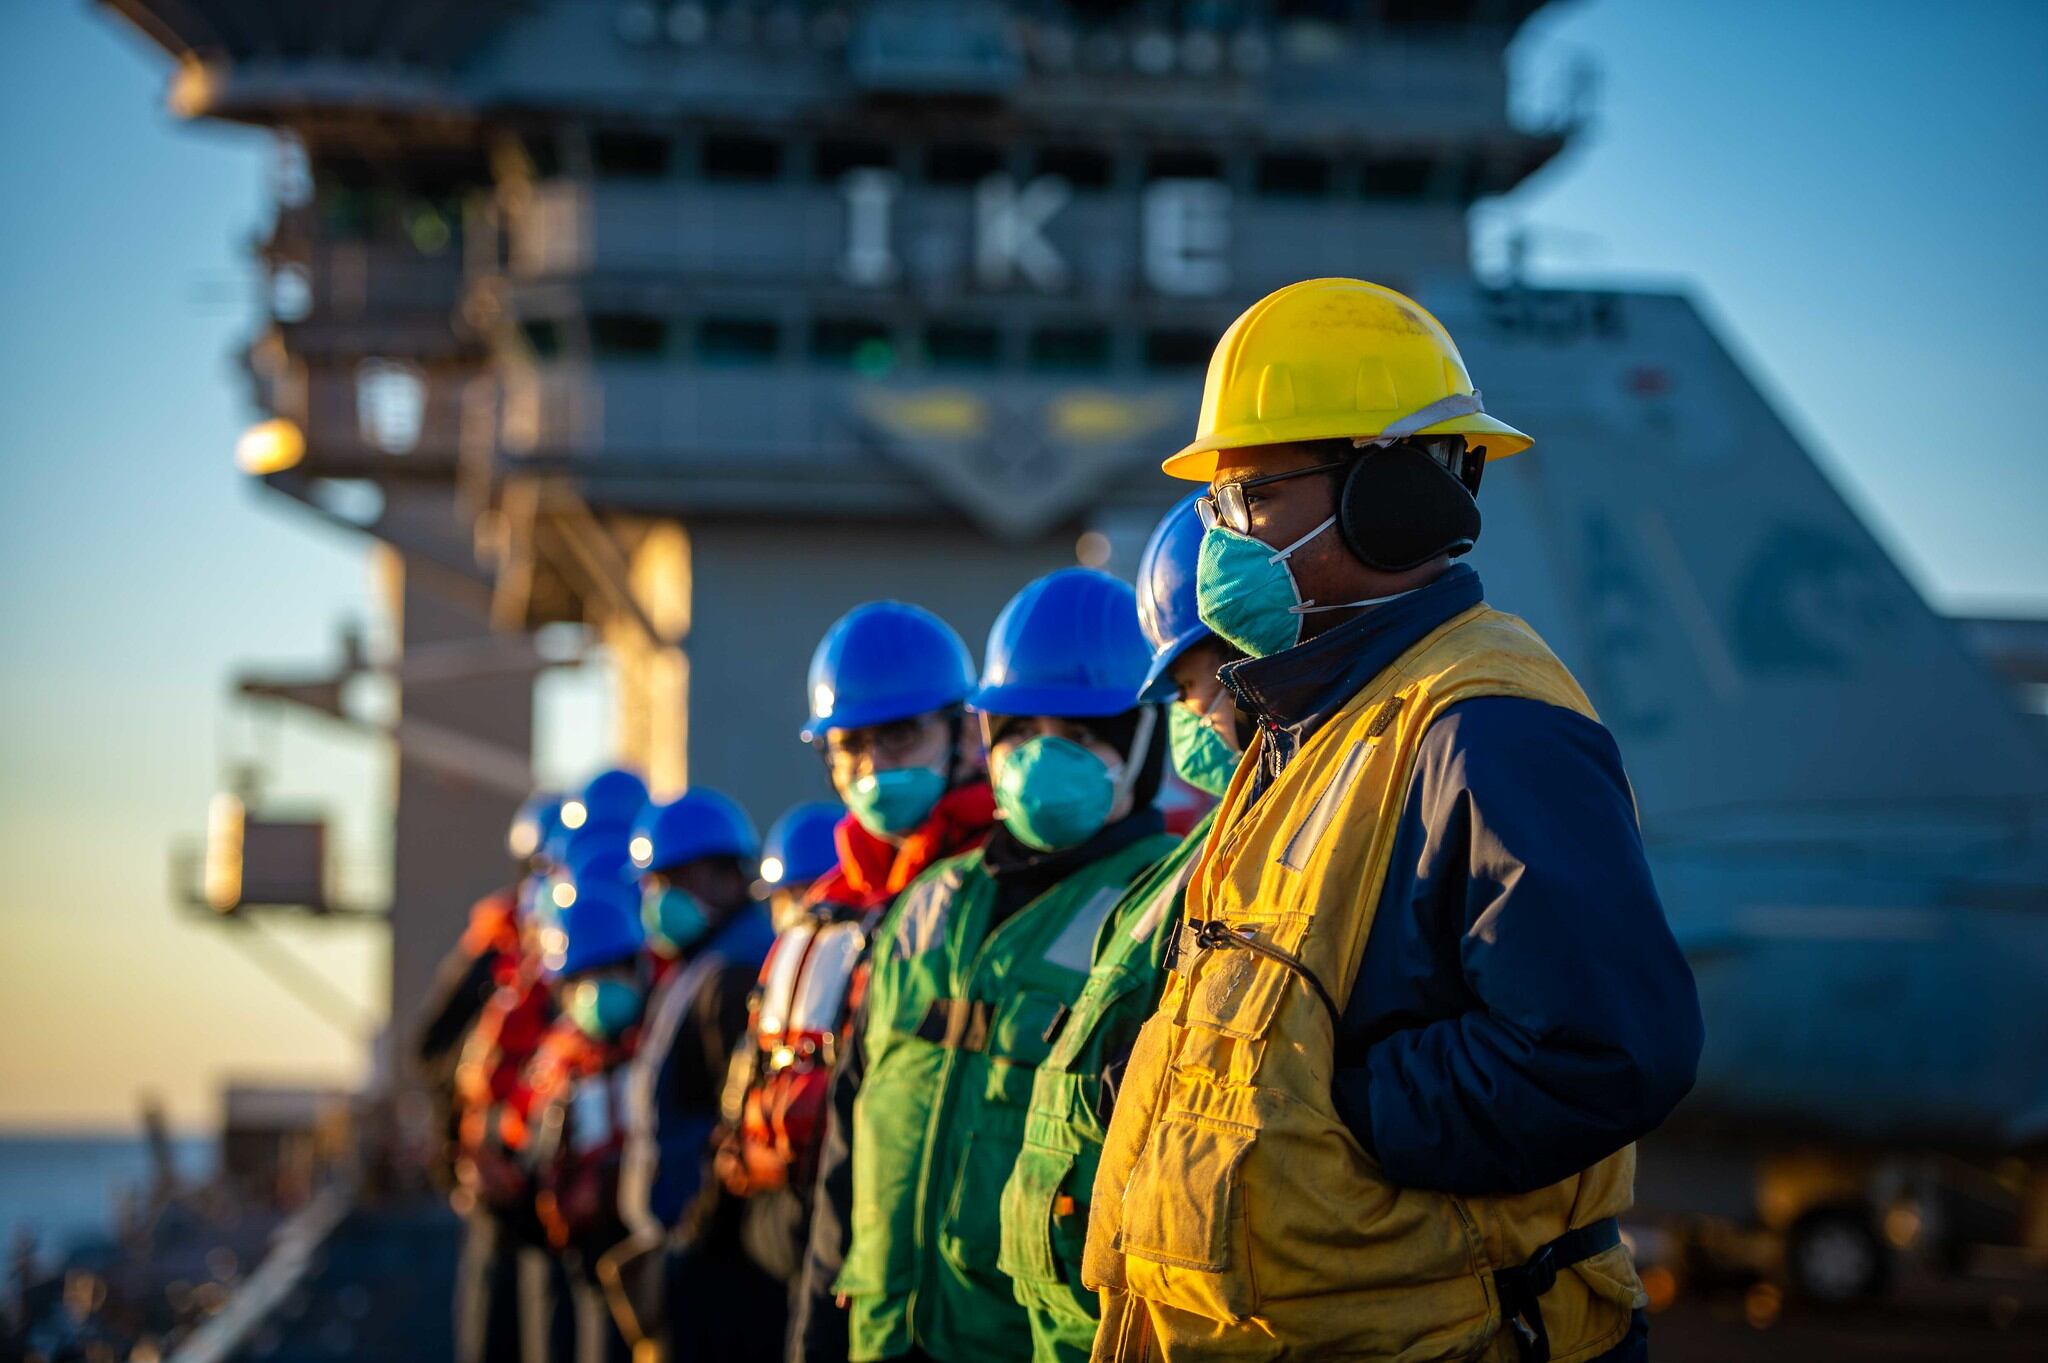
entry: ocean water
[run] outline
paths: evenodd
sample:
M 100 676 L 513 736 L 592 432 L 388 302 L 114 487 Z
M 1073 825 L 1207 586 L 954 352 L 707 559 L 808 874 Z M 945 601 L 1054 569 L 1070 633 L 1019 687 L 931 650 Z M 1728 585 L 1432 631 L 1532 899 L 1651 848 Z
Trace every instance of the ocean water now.
M 123 1189 L 147 1190 L 153 1174 L 147 1144 L 140 1136 L 99 1133 L 0 1133 L 0 1253 L 12 1246 L 19 1231 L 25 1228 L 36 1236 L 39 1254 L 46 1262 L 75 1243 L 109 1234 L 113 1226 L 116 1195 Z M 173 1162 L 182 1178 L 197 1180 L 212 1173 L 218 1144 L 210 1137 L 173 1138 Z

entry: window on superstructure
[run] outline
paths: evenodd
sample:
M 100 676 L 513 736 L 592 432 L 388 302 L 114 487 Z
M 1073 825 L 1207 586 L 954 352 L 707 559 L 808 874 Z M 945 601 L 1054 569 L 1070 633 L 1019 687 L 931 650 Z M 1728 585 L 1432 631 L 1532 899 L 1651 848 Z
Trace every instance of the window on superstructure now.
M 1472 0 L 1381 0 L 1380 21 L 1390 26 L 1449 27 L 1471 22 L 1475 7 Z
M 894 368 L 895 348 L 888 326 L 873 319 L 843 318 L 822 318 L 812 322 L 809 349 L 811 357 L 822 364 L 847 367 L 864 374 L 879 375 Z
M 661 318 L 644 313 L 592 313 L 587 320 L 592 354 L 601 357 L 656 357 L 667 351 L 668 324 Z
M 705 138 L 701 151 L 701 172 L 706 180 L 728 182 L 762 182 L 774 180 L 781 172 L 783 147 L 774 140 L 759 136 L 739 134 L 719 134 Z
M 658 178 L 667 174 L 671 163 L 672 145 L 668 138 L 659 135 L 633 131 L 613 130 L 594 133 L 591 139 L 592 166 L 596 175 L 603 178 L 640 179 Z
M 1187 328 L 1157 328 L 1148 332 L 1144 339 L 1144 363 L 1148 369 L 1159 371 L 1182 371 L 1203 369 L 1209 361 L 1216 339 L 1215 333 Z
M 853 170 L 889 168 L 895 163 L 891 148 L 883 143 L 865 140 L 827 139 L 818 143 L 813 152 L 813 173 L 816 180 L 834 183 Z
M 1038 151 L 1034 163 L 1034 176 L 1057 176 L 1075 189 L 1106 189 L 1112 182 L 1113 162 L 1109 154 L 1099 149 L 1077 146 L 1048 146 Z
M 928 150 L 924 159 L 924 177 L 930 184 L 954 186 L 976 184 L 1003 169 L 1003 156 L 996 148 L 981 144 L 957 143 L 935 145 Z
M 552 320 L 535 318 L 522 321 L 518 326 L 526 346 L 536 359 L 546 360 L 557 357 L 561 350 L 559 323 Z
M 1223 173 L 1222 158 L 1215 153 L 1196 150 L 1157 151 L 1147 158 L 1146 175 L 1147 180 L 1168 179 L 1220 179 Z
M 1363 191 L 1368 198 L 1406 200 L 1419 200 L 1428 196 L 1433 186 L 1437 165 L 1435 158 L 1419 154 L 1380 155 L 1369 159 L 1364 166 Z
M 520 145 L 536 179 L 547 179 L 556 176 L 560 170 L 560 159 L 558 146 L 553 134 L 533 133 L 520 136 Z
M 694 352 L 700 362 L 711 365 L 743 365 L 768 363 L 776 357 L 780 339 L 780 325 L 772 319 L 727 316 L 703 318 L 696 326 Z
M 1034 370 L 1069 373 L 1097 371 L 1107 368 L 1111 352 L 1110 335 L 1104 326 L 1084 326 L 1041 327 L 1030 335 L 1028 347 L 1028 363 Z
M 1256 162 L 1255 183 L 1259 194 L 1287 197 L 1321 197 L 1328 194 L 1332 176 L 1329 158 L 1308 152 L 1272 152 L 1260 156 Z
M 959 322 L 930 323 L 924 330 L 922 348 L 927 365 L 934 370 L 951 371 L 983 371 L 997 368 L 1000 358 L 1000 333 L 994 325 Z
M 1282 20 L 1299 19 L 1321 20 L 1333 24 L 1343 23 L 1349 19 L 1355 6 L 1354 0 L 1275 0 L 1274 9 L 1276 17 Z M 1426 0 L 1427 3 L 1434 4 L 1439 0 Z

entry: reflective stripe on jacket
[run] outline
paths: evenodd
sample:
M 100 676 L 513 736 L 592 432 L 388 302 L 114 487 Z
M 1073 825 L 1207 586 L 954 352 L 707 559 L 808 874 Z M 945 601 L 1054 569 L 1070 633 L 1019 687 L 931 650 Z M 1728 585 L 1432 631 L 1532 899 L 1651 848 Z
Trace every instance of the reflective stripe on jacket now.
M 1632 1200 L 1633 1146 L 1559 1182 L 1514 1196 L 1461 1195 L 1393 1185 L 1333 1108 L 1332 1039 L 1381 899 L 1421 737 L 1448 706 L 1475 696 L 1521 696 L 1592 716 L 1591 706 L 1570 675 L 1521 621 L 1477 605 L 1431 631 L 1365 686 L 1264 783 L 1256 756 L 1241 764 L 1192 879 L 1170 980 L 1136 1047 L 1102 1155 L 1086 1249 L 1085 1279 L 1107 1294 L 1096 1358 L 1241 1359 L 1289 1356 L 1423 1360 L 1514 1357 L 1491 1279 L 1569 1229 L 1616 1215 Z M 1563 1271 L 1542 1304 L 1557 1363 L 1590 1358 L 1621 1340 L 1642 1294 L 1626 1249 L 1618 1246 Z
M 980 850 L 940 863 L 904 891 L 876 932 L 863 1035 L 867 1069 L 854 1108 L 852 1240 L 836 1289 L 851 1297 L 851 1358 L 881 1360 L 919 1349 L 940 1359 L 992 1363 L 1029 1357 L 1029 1330 L 1008 1280 L 998 1271 L 998 1194 L 1018 1155 L 1034 1069 L 1048 1057 L 1059 1027 L 1087 979 L 1096 935 L 1131 880 L 1172 846 L 1171 838 L 1148 835 L 1067 875 L 989 931 L 998 888 Z

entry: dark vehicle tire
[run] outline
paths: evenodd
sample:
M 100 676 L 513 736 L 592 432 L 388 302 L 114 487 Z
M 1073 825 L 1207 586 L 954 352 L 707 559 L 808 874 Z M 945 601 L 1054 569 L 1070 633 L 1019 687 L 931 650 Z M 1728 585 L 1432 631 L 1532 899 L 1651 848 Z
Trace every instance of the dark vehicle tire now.
M 1892 1265 L 1891 1251 L 1877 1232 L 1866 1209 L 1851 1207 L 1828 1207 L 1810 1211 L 1793 1224 L 1786 1238 L 1784 1253 L 1787 1283 L 1798 1296 L 1818 1304 L 1844 1304 L 1882 1296 L 1889 1287 Z

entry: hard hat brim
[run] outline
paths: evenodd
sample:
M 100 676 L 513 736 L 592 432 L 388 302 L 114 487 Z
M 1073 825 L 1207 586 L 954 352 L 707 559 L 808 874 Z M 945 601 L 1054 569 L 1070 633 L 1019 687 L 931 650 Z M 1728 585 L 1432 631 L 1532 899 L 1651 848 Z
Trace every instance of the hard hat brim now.
M 983 686 L 968 698 L 967 705 L 973 711 L 1000 716 L 1044 716 L 1073 719 L 1100 718 L 1125 713 L 1141 704 L 1135 693 L 1123 694 L 1088 688 L 1026 685 Z
M 962 697 L 950 691 L 937 688 L 856 702 L 840 702 L 829 715 L 814 715 L 798 734 L 802 743 L 811 744 L 821 741 L 829 730 L 866 728 L 947 710 L 962 703 Z
M 1186 650 L 1203 640 L 1214 637 L 1213 632 L 1207 625 L 1198 623 L 1181 633 L 1165 647 L 1156 651 L 1136 697 L 1136 703 L 1161 703 L 1174 701 L 1177 697 L 1175 685 L 1167 674 L 1170 667 Z
M 1213 478 L 1221 451 L 1335 438 L 1369 438 L 1375 433 L 1332 429 L 1327 414 L 1293 419 L 1242 425 L 1193 442 L 1162 462 L 1162 470 L 1170 477 L 1206 484 Z M 1485 446 L 1488 463 L 1527 450 L 1534 442 L 1531 436 L 1487 414 L 1473 413 L 1454 417 L 1416 431 L 1413 436 L 1464 434 L 1472 444 Z

